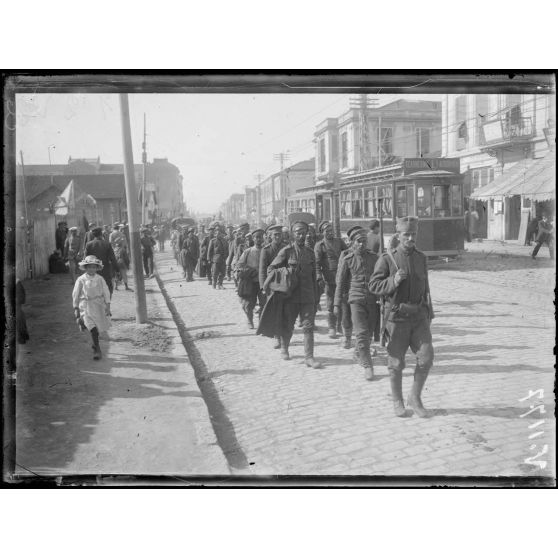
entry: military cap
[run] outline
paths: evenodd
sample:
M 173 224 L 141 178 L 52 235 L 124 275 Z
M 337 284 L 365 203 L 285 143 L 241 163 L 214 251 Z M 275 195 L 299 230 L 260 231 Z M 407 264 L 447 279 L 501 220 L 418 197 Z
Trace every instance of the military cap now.
M 95 226 L 91 231 L 93 235 L 101 234 L 103 231 L 102 227 Z
M 356 225 L 348 229 L 346 234 L 349 239 L 351 238 L 351 235 L 355 230 L 363 228 L 359 225 Z
M 300 228 L 298 227 L 303 226 L 307 231 L 309 227 L 307 223 L 303 221 L 295 221 L 291 226 L 291 230 L 295 230 L 295 228 Z
M 325 220 L 321 222 L 320 223 L 318 228 L 319 232 L 323 232 L 328 226 L 332 226 L 332 223 L 329 221 Z
M 261 232 L 263 234 L 265 234 L 265 230 L 260 228 L 258 228 L 254 230 L 250 233 L 253 237 L 256 233 Z
M 418 232 L 418 217 L 408 216 L 406 217 L 402 217 L 397 219 L 396 230 L 398 232 L 414 232 L 414 233 Z
M 314 223 L 310 223 L 309 222 L 308 227 L 314 229 L 316 228 L 316 224 Z
M 366 236 L 367 234 L 366 230 L 359 226 L 355 226 L 357 227 L 352 227 L 349 232 L 349 239 L 352 241 L 356 239 L 357 237 L 362 236 Z
M 250 227 L 249 223 L 245 222 L 240 225 L 239 224 L 239 229 L 248 229 L 248 231 Z
M 375 227 L 380 225 L 380 221 L 376 219 L 372 219 L 370 222 L 369 228 L 371 229 L 375 228 Z
M 73 226 L 69 228 L 69 231 L 75 231 L 73 230 L 77 231 L 79 229 L 75 226 Z
M 280 225 L 271 225 L 265 230 L 266 234 L 270 234 L 274 232 L 282 232 L 282 226 Z

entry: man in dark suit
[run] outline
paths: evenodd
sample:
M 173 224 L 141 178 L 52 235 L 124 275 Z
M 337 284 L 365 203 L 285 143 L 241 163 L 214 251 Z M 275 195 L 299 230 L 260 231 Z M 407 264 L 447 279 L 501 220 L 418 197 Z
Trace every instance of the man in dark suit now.
M 108 241 L 103 238 L 103 229 L 100 227 L 95 227 L 91 232 L 94 239 L 86 243 L 85 250 L 85 256 L 94 255 L 103 262 L 103 268 L 99 273 L 105 280 L 109 289 L 111 296 L 113 292 L 113 283 L 112 279 L 115 272 L 118 268 L 118 264 L 113 249 Z

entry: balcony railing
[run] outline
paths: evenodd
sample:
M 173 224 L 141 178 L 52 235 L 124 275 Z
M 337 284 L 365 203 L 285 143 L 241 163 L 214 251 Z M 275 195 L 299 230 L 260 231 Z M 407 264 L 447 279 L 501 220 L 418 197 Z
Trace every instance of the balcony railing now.
M 533 137 L 534 133 L 532 125 L 532 121 L 530 117 L 520 117 L 512 119 L 502 117 L 482 124 L 482 130 L 484 138 L 481 137 L 483 145 L 491 145 L 499 143 L 512 143 L 518 140 L 524 140 Z

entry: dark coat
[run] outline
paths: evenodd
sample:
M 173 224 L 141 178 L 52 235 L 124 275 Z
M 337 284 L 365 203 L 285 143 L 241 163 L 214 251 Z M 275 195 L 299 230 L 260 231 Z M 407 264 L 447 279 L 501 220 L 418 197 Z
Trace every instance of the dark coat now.
M 334 305 L 341 306 L 343 294 L 348 292 L 348 302 L 367 304 L 372 302 L 376 302 L 376 296 L 369 291 L 368 284 L 374 271 L 378 256 L 371 251 L 367 250 L 361 256 L 350 249 L 341 260 L 337 276 L 338 281 L 335 294 Z
M 283 321 L 283 309 L 286 298 L 284 294 L 274 292 L 267 301 L 262 312 L 256 334 L 272 338 L 282 335 Z
M 108 277 L 112 277 L 113 272 L 117 270 L 118 266 L 113 249 L 109 242 L 103 239 L 98 238 L 87 243 L 85 249 L 85 256 L 94 255 L 103 262 L 103 268 L 100 273 L 105 279 Z
M 213 238 L 209 244 L 207 255 L 207 260 L 214 263 L 225 263 L 228 255 L 228 244 L 225 239 L 219 238 Z
M 260 255 L 259 274 L 259 278 L 260 288 L 263 288 L 268 272 L 268 267 L 284 245 L 282 241 L 279 244 L 275 245 L 272 243 L 268 244 L 263 247 Z
M 347 247 L 343 240 L 336 238 L 327 241 L 325 238 L 316 243 L 314 250 L 316 262 L 316 273 L 318 281 L 322 279 L 327 283 L 335 285 L 336 279 L 336 275 L 339 263 L 339 258 L 341 254 Z

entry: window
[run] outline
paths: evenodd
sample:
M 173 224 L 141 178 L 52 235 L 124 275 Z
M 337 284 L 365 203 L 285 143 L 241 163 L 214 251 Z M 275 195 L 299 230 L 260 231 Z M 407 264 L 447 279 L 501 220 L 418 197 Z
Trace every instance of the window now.
M 343 132 L 341 135 L 341 168 L 346 168 L 348 165 L 348 143 L 347 132 Z
M 415 130 L 416 140 L 416 153 L 418 157 L 428 154 L 430 151 L 430 129 L 426 128 L 418 128 Z
M 319 171 L 321 172 L 325 172 L 326 168 L 326 155 L 325 142 L 325 138 L 323 138 L 319 140 Z
M 417 217 L 432 217 L 431 200 L 431 187 L 432 186 L 428 185 L 417 187 Z
M 353 190 L 352 193 L 352 218 L 359 218 L 363 217 L 362 208 L 362 190 Z
M 483 167 L 485 168 L 473 169 L 471 175 L 471 185 L 472 191 L 491 182 L 494 180 L 494 167 Z
M 415 185 L 411 185 L 407 187 L 407 201 L 408 215 L 412 216 L 416 216 L 415 195 Z
M 378 195 L 382 200 L 382 217 L 392 217 L 392 189 L 390 185 L 386 187 L 378 187 Z
M 455 100 L 455 120 L 457 124 L 456 145 L 456 150 L 463 150 L 466 146 L 468 136 L 466 119 L 467 117 L 467 97 L 464 95 L 460 95 Z
M 396 203 L 397 213 L 397 217 L 407 217 L 407 194 L 405 186 L 397 187 L 397 198 Z
M 433 186 L 432 195 L 433 193 L 434 217 L 449 217 L 450 215 L 449 185 L 437 185 Z
M 489 109 L 489 99 L 488 95 L 484 94 L 480 94 L 476 96 L 476 114 L 477 122 L 478 144 L 484 144 L 485 140 L 484 135 L 483 124 L 487 121 L 488 117 Z
M 392 142 L 393 138 L 393 132 L 392 128 L 381 128 L 381 134 L 382 142 L 381 146 L 382 150 L 385 155 L 391 155 L 393 152 L 393 146 Z
M 451 216 L 458 216 L 462 215 L 463 211 L 463 205 L 462 190 L 461 185 L 452 185 L 451 188 Z
M 371 218 L 376 216 L 376 207 L 374 193 L 374 189 L 364 191 L 364 217 L 369 217 Z
M 495 200 L 494 198 L 493 203 L 493 209 L 494 215 L 502 214 L 503 212 L 503 204 L 502 200 Z
M 346 191 L 340 193 L 340 204 L 341 218 L 351 218 L 351 205 L 350 192 Z
M 331 210 L 331 200 L 328 198 L 324 198 L 323 203 L 323 219 L 326 220 L 330 220 L 332 219 Z

